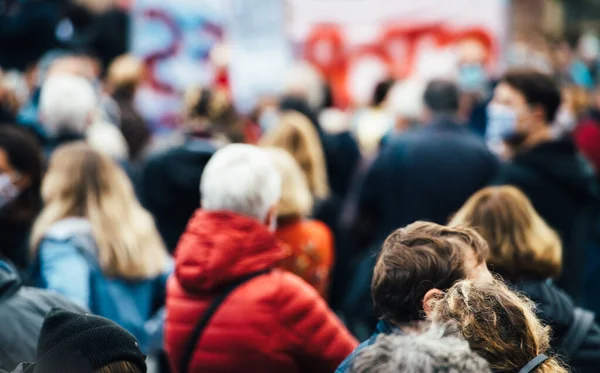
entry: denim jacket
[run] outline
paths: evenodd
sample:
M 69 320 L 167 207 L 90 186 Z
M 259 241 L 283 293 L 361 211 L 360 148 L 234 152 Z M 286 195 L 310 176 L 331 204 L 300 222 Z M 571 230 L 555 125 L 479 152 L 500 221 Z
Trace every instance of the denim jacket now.
M 401 333 L 400 329 L 394 327 L 384 320 L 380 320 L 377 325 L 375 331 L 370 338 L 360 344 L 340 365 L 337 369 L 335 373 L 345 373 L 349 372 L 352 365 L 354 359 L 361 351 L 367 347 L 372 345 L 376 342 L 377 338 L 380 334 L 388 335 L 394 333 Z
M 81 218 L 66 218 L 52 225 L 47 231 L 38 248 L 38 254 L 34 271 L 34 278 L 37 286 L 57 291 L 76 303 L 88 309 L 93 313 L 115 321 L 134 335 L 138 340 L 143 350 L 148 353 L 161 346 L 164 311 L 155 312 L 164 302 L 167 278 L 173 270 L 173 264 L 170 260 L 164 272 L 158 277 L 134 281 L 106 276 L 100 267 L 97 256 L 97 247 L 93 237 L 90 222 Z

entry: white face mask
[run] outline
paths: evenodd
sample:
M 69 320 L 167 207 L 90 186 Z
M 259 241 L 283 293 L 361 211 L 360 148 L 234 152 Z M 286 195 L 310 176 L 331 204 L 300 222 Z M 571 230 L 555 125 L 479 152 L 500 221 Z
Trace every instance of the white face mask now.
M 5 174 L 0 174 L 0 210 L 5 207 L 12 202 L 19 196 L 20 192 L 18 188 L 14 184 L 9 174 L 3 173 Z
M 487 108 L 487 119 L 488 119 L 486 131 L 486 137 L 489 141 L 502 140 L 509 138 L 517 133 L 517 114 L 515 110 L 507 106 L 498 104 L 490 103 Z

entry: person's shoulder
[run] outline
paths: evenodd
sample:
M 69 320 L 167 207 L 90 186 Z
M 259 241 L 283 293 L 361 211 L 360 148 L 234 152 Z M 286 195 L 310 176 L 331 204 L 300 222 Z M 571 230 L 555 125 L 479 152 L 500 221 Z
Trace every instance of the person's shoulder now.
M 518 186 L 525 183 L 533 177 L 532 172 L 518 163 L 511 161 L 506 162 L 502 162 L 500 165 L 492 182 L 493 185 L 513 185 Z
M 277 284 L 278 290 L 277 294 L 282 302 L 287 303 L 294 300 L 313 301 L 321 300 L 322 298 L 315 289 L 298 276 L 290 272 L 278 269 L 272 271 L 271 274 L 273 282 Z
M 311 219 L 307 219 L 300 223 L 303 231 L 308 232 L 314 236 L 323 237 L 327 237 L 331 235 L 331 229 L 324 223 L 318 220 Z
M 21 310 L 23 317 L 37 317 L 43 320 L 48 312 L 54 308 L 60 308 L 74 312 L 86 312 L 86 310 L 70 301 L 62 295 L 56 292 L 49 290 L 25 286 L 21 288 L 5 303 L 5 307 L 0 307 L 5 313 L 9 309 L 16 309 Z

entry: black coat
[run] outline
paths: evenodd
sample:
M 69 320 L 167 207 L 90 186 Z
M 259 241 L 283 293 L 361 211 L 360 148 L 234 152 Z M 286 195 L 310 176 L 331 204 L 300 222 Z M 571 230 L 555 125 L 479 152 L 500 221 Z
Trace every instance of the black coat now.
M 592 168 L 582 157 L 571 140 L 565 139 L 541 144 L 531 150 L 516 155 L 511 162 L 503 165 L 500 169 L 493 183 L 497 185 L 514 185 L 526 194 L 541 217 L 560 235 L 563 245 L 563 273 L 557 284 L 575 299 L 579 299 L 582 286 L 582 277 L 585 259 L 585 254 L 582 247 L 572 247 L 574 225 L 584 206 L 596 202 L 598 193 L 598 184 Z
M 575 306 L 571 297 L 549 281 L 540 281 L 531 280 L 517 282 L 516 288 L 531 298 L 537 305 L 537 315 L 546 324 L 552 327 L 552 336 L 551 347 L 562 356 L 564 356 L 561 346 L 564 338 L 574 321 L 574 312 Z M 579 348 L 570 356 L 565 356 L 566 363 L 572 368 L 574 373 L 587 373 L 598 372 L 600 365 L 600 326 L 596 323 L 593 324 Z
M 419 220 L 424 220 L 445 224 L 453 213 L 457 211 L 472 194 L 488 184 L 497 170 L 498 163 L 496 157 L 490 153 L 482 139 L 472 133 L 465 127 L 455 123 L 448 118 L 439 118 L 429 126 L 423 126 L 390 140 L 367 173 L 359 192 L 358 217 L 362 222 L 368 222 L 374 229 L 372 242 L 381 241 L 394 230 Z
M 42 324 L 47 313 L 53 308 L 59 307 L 72 312 L 84 312 L 84 310 L 73 304 L 59 294 L 44 290 L 22 286 L 21 281 L 16 272 L 5 263 L 0 261 L 0 319 L 2 323 L 0 330 L 0 370 L 11 371 L 16 368 L 19 363 L 35 361 L 37 343 Z
M 208 141 L 189 138 L 185 144 L 150 158 L 142 171 L 141 180 L 138 190 L 140 200 L 145 208 L 153 215 L 159 231 L 169 251 L 173 252 L 194 211 L 200 207 L 200 179 L 206 165 L 217 149 Z

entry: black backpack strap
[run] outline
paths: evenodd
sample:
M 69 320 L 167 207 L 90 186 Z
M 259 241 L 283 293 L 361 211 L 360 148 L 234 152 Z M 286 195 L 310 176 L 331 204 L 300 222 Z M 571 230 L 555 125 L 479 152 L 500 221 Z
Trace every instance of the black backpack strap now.
M 579 348 L 587 336 L 595 321 L 595 316 L 592 312 L 579 308 L 575 308 L 574 313 L 574 320 L 562 341 L 562 347 L 568 357 L 572 356 Z
M 240 286 L 249 281 L 255 278 L 270 272 L 270 269 L 265 270 L 253 273 L 241 278 L 227 286 L 223 291 L 211 304 L 197 323 L 185 347 L 183 356 L 181 361 L 179 373 L 189 373 L 189 366 L 195 350 L 204 330 L 215 313 L 228 296 Z

